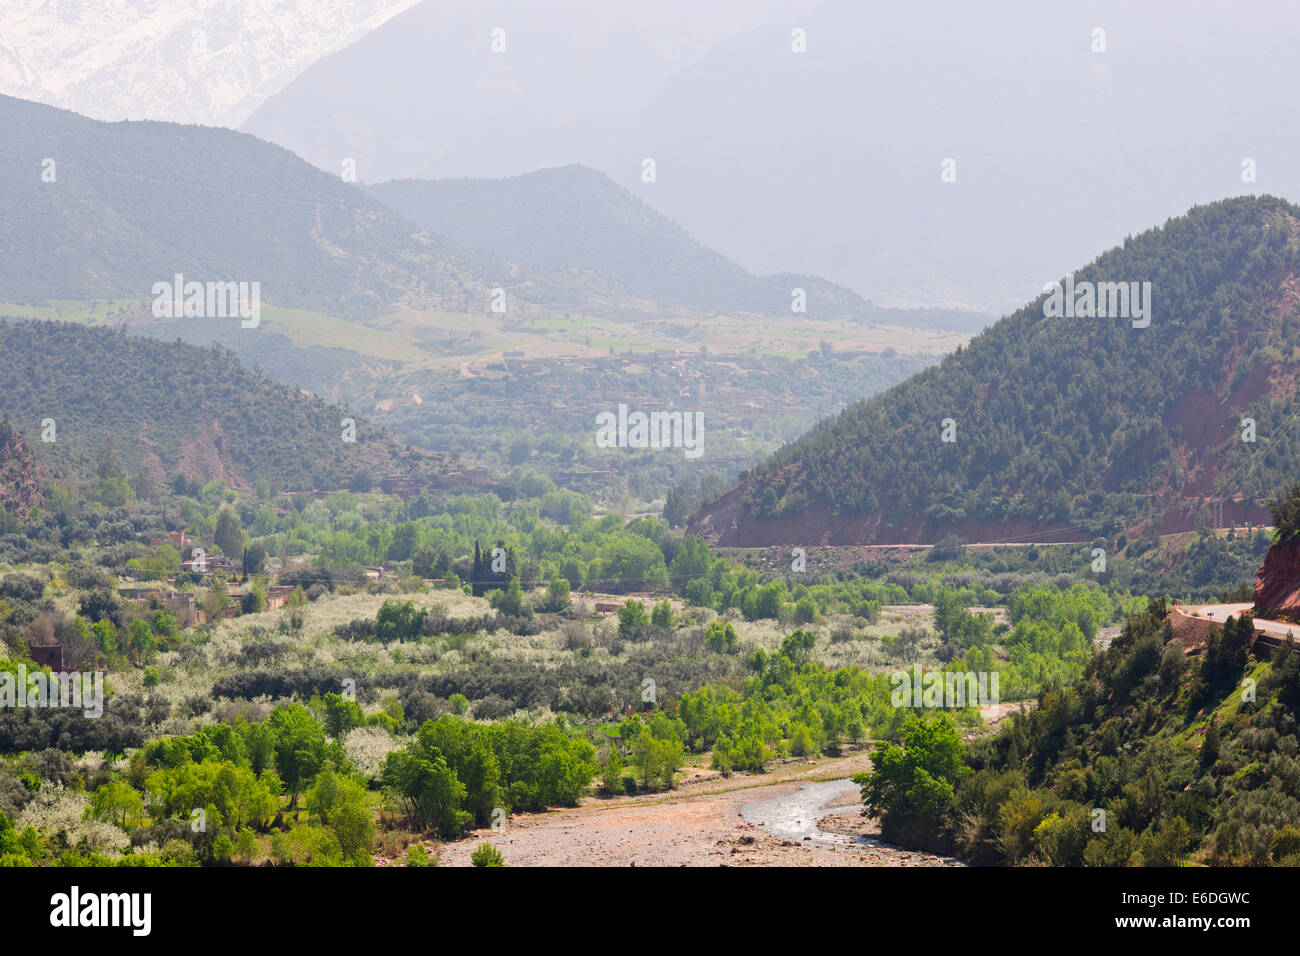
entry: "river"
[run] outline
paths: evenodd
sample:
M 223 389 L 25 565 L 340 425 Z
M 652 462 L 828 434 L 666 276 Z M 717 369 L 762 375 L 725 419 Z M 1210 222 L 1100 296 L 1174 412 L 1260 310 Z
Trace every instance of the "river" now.
M 875 839 L 862 836 L 855 837 L 823 831 L 816 825 L 823 817 L 850 809 L 838 800 L 847 793 L 858 794 L 859 786 L 849 779 L 837 780 L 805 784 L 792 794 L 749 803 L 742 808 L 741 816 L 746 822 L 761 827 L 774 835 L 791 841 L 813 843 L 827 847 L 888 846 Z

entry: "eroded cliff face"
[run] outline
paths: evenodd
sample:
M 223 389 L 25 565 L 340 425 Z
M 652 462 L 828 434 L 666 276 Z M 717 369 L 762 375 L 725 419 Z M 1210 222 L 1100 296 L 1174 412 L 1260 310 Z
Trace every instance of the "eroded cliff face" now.
M 1300 538 L 1294 538 L 1288 541 L 1276 544 L 1270 549 L 1257 575 L 1255 586 L 1255 617 L 1267 619 L 1286 619 L 1300 621 Z
M 0 505 L 8 515 L 24 519 L 30 508 L 40 503 L 42 499 L 42 485 L 48 478 L 48 469 L 32 455 L 22 434 L 14 429 L 5 421 L 0 424 Z

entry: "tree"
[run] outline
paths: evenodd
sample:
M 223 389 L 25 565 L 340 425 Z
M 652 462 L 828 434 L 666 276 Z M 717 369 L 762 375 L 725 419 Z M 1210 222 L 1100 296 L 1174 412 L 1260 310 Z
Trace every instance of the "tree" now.
M 571 593 L 570 584 L 567 579 L 556 573 L 551 579 L 547 593 L 547 608 L 552 611 L 561 611 L 569 606 Z
M 1178 866 L 1192 844 L 1193 838 L 1191 828 L 1182 816 L 1172 815 L 1160 820 L 1144 832 L 1138 842 L 1144 866 Z
M 98 451 L 97 458 L 96 472 L 98 477 L 106 480 L 121 479 L 123 472 L 117 461 L 114 451 L 112 437 L 110 436 L 105 438 Z
M 266 609 L 267 603 L 266 594 L 260 587 L 254 586 L 240 600 L 240 610 L 242 614 L 260 613 Z
M 453 839 L 459 835 L 473 816 L 460 808 L 467 792 L 439 751 L 428 752 L 419 744 L 389 753 L 382 762 L 380 778 L 382 785 L 391 793 L 404 801 L 415 825 L 433 828 L 444 838 Z
M 611 743 L 607 757 L 602 769 L 602 790 L 608 795 L 619 795 L 625 793 L 625 786 L 623 781 L 624 759 L 617 744 Z
M 500 784 L 501 776 L 499 763 L 484 732 L 474 723 L 452 716 L 445 716 L 436 721 L 426 721 L 417 734 L 418 745 L 427 753 L 441 753 L 465 790 L 463 806 L 478 826 L 491 824 L 493 812 L 505 802 Z
M 386 556 L 389 561 L 404 561 L 413 558 L 419 541 L 419 526 L 412 522 L 405 522 L 394 528 L 392 540 L 388 548 Z
M 319 774 L 305 801 L 308 811 L 319 819 L 333 831 L 344 857 L 354 862 L 369 863 L 369 853 L 374 837 L 374 824 L 365 787 L 354 779 L 327 770 Z
M 132 559 L 129 563 L 140 569 L 140 576 L 146 580 L 159 580 L 180 572 L 180 555 L 176 548 L 169 543 L 164 543 L 154 550 L 152 554 L 140 558 Z
M 670 601 L 665 599 L 655 605 L 651 614 L 651 624 L 658 628 L 669 629 L 673 628 L 675 621 L 675 615 Z
M 519 579 L 515 577 L 510 579 L 509 585 L 505 591 L 494 591 L 490 599 L 490 603 L 492 607 L 501 613 L 511 617 L 532 616 L 532 608 L 528 606 L 524 599 Z
M 273 733 L 273 749 L 276 767 L 290 794 L 290 807 L 296 807 L 298 795 L 326 764 L 324 728 L 306 708 L 298 704 L 285 704 L 274 709 L 266 722 Z
M 148 622 L 140 619 L 135 619 L 130 622 L 128 630 L 128 649 L 136 664 L 142 666 L 153 662 L 157 652 L 158 643 Z
M 733 624 L 728 621 L 712 621 L 706 626 L 703 638 L 705 647 L 711 651 L 722 653 L 734 653 L 738 647 L 738 636 Z
M 1199 758 L 1200 766 L 1204 769 L 1213 766 L 1219 758 L 1221 746 L 1220 734 L 1216 720 L 1211 720 L 1207 728 L 1200 747 Z
M 110 621 L 105 618 L 96 622 L 90 629 L 94 636 L 101 652 L 110 663 L 116 661 L 118 657 L 118 638 L 117 633 Z
M 484 592 L 486 585 L 486 574 L 479 544 L 476 539 L 475 543 L 472 569 L 470 581 L 473 596 L 481 596 Z
M 797 666 L 801 665 L 808 660 L 815 645 L 816 637 L 814 633 L 801 629 L 797 629 L 784 639 L 780 651 L 781 656 L 785 657 Z
M 883 838 L 897 842 L 901 838 L 920 841 L 920 845 L 933 845 L 953 806 L 956 784 L 971 772 L 964 760 L 960 736 L 950 716 L 944 713 L 919 714 L 909 711 L 900 730 L 901 745 L 888 742 L 877 743 L 872 755 L 872 771 L 854 776 L 852 780 L 860 785 L 864 805 L 870 814 L 881 819 Z
M 137 825 L 142 818 L 144 809 L 141 795 L 134 787 L 123 781 L 110 781 L 97 790 L 91 803 L 91 812 L 96 819 L 107 821 L 124 830 Z
M 245 549 L 242 570 L 245 576 L 253 575 L 262 573 L 265 569 L 268 554 L 265 546 L 259 542 L 254 542 Z
M 412 556 L 412 572 L 415 576 L 423 578 L 431 578 L 445 575 L 449 568 L 449 563 L 446 553 L 438 549 L 426 547 L 416 550 Z
M 244 538 L 242 527 L 237 513 L 228 505 L 224 505 L 218 513 L 214 535 L 214 542 L 225 555 L 232 558 L 242 553 Z
M 333 738 L 338 739 L 352 730 L 365 724 L 365 716 L 361 708 L 356 702 L 336 693 L 324 694 L 322 701 L 325 712 L 324 724 L 326 733 Z
M 123 623 L 122 606 L 116 594 L 109 587 L 98 587 L 81 597 L 78 604 L 78 614 L 92 623 L 107 620 L 115 627 L 120 627 Z
M 637 774 L 640 785 L 646 789 L 656 786 L 661 789 L 669 789 L 673 786 L 676 772 L 685 757 L 681 740 L 660 738 L 647 729 L 637 736 L 631 746 L 631 762 Z
M 1300 482 L 1291 486 L 1270 505 L 1274 528 L 1279 542 L 1285 542 L 1300 535 Z
M 628 599 L 618 611 L 619 625 L 619 633 L 622 638 L 629 639 L 635 637 L 642 629 L 650 623 L 650 618 L 642 601 Z
M 530 456 L 532 452 L 532 444 L 530 440 L 527 436 L 518 436 L 511 441 L 508 451 L 508 460 L 513 465 L 519 465 L 526 461 Z

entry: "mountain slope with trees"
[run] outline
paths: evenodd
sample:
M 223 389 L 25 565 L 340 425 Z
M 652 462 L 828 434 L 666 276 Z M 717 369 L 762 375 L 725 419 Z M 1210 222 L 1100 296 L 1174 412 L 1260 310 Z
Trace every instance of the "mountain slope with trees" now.
M 487 311 L 492 289 L 501 285 L 513 294 L 559 295 L 544 276 L 534 282 L 494 257 L 468 251 L 401 218 L 341 175 L 323 172 L 281 147 L 233 130 L 155 122 L 103 123 L 63 110 L 0 95 L 0 126 L 5 132 L 0 177 L 0 302 L 38 302 L 53 299 L 125 298 L 152 302 L 152 285 L 182 273 L 187 280 L 260 282 L 263 303 L 311 308 L 348 318 L 373 317 L 403 303 L 461 311 Z
M 105 329 L 55 322 L 0 322 L 0 411 L 44 465 L 67 478 L 139 484 L 184 475 L 191 481 L 223 480 L 233 487 L 249 488 L 259 481 L 289 489 L 339 488 L 414 468 L 438 471 L 451 459 L 407 448 L 358 417 L 354 442 L 345 442 L 343 420 L 352 413 L 250 371 L 226 351 L 147 339 Z
M 1217 514 L 1207 501 L 1222 499 L 1222 522 L 1268 524 L 1267 501 L 1287 482 L 1287 468 L 1300 456 L 1300 350 L 1296 344 L 1300 323 L 1300 210 L 1283 200 L 1266 197 L 1231 199 L 1201 207 L 1124 242 L 1075 274 L 1073 282 L 1150 282 L 1153 309 L 1149 327 L 1136 327 L 1129 317 L 1087 318 L 1046 317 L 1045 295 L 992 326 L 938 365 L 823 422 L 741 479 L 738 486 L 697 514 L 691 530 L 716 542 L 735 545 L 937 541 L 952 534 L 983 541 L 1071 540 L 1143 530 L 1185 531 Z
M 975 865 L 1126 866 L 1231 865 L 1235 866 L 1300 865 L 1300 765 L 1297 761 L 1300 652 L 1289 642 L 1269 657 L 1252 653 L 1253 624 L 1249 616 L 1232 619 L 1211 635 L 1204 654 L 1188 657 L 1171 632 L 1162 598 L 1141 615 L 1132 615 L 1108 649 L 1093 659 L 1082 679 L 1044 691 L 1036 708 L 1010 716 L 996 735 L 977 739 L 964 747 L 948 714 L 911 714 L 902 731 L 902 746 L 882 742 L 873 755 L 874 771 L 857 776 L 868 810 L 881 818 L 883 838 L 909 847 L 956 853 Z
M 548 270 L 587 269 L 615 282 L 637 297 L 710 309 L 765 313 L 790 313 L 794 288 L 804 289 L 809 319 L 850 316 L 880 323 L 971 331 L 984 327 L 986 317 L 973 312 L 881 310 L 846 288 L 815 276 L 791 274 L 754 276 L 733 261 L 696 241 L 684 230 L 599 171 L 577 164 L 544 169 L 505 179 L 395 180 L 370 187 L 369 192 L 405 217 L 468 247 Z

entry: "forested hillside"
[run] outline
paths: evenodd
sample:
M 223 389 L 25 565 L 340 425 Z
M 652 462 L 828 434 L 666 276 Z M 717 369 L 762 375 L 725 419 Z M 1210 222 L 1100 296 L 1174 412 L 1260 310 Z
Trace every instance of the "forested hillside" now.
M 1068 866 L 1174 866 L 1193 861 L 1213 865 L 1297 865 L 1300 861 L 1300 801 L 1296 800 L 1300 655 L 1290 643 L 1268 660 L 1251 655 L 1251 619 L 1229 620 L 1199 657 L 1186 657 L 1166 624 L 1163 600 L 1130 619 L 1123 632 L 1076 683 L 1046 691 L 1035 710 L 1014 716 L 996 736 L 978 739 L 963 750 L 945 717 L 917 722 L 904 732 L 910 767 L 928 767 L 939 782 L 922 801 L 904 801 L 899 787 L 911 770 L 889 760 L 887 772 L 863 776 L 864 796 L 885 815 L 885 838 L 958 850 L 970 862 Z
M 1285 201 L 1265 197 L 1232 199 L 1196 208 L 1111 250 L 1075 274 L 1073 282 L 1151 282 L 1152 319 L 1146 328 L 1126 317 L 1088 318 L 1045 317 L 1045 295 L 1002 320 L 936 366 L 877 396 L 852 406 L 780 451 L 697 517 L 693 530 L 725 544 L 933 541 L 954 532 L 976 540 L 1062 540 L 1143 527 L 1166 531 L 1192 529 L 1207 513 L 1206 499 L 1223 498 L 1222 521 L 1268 523 L 1263 503 L 1287 481 L 1286 467 L 1300 457 L 1296 388 L 1300 359 L 1296 317 L 1300 210 Z
M 362 472 L 377 478 L 418 466 L 440 468 L 446 459 L 408 449 L 357 417 L 355 442 L 344 442 L 341 421 L 351 413 L 244 368 L 229 353 L 177 343 L 163 343 L 108 330 L 55 322 L 0 322 L 0 412 L 45 462 L 65 477 L 131 480 L 143 475 L 150 479 L 169 479 L 179 472 L 201 482 L 219 478 L 236 487 L 251 487 L 260 480 L 292 489 L 344 487 Z M 42 440 L 49 420 L 54 441 Z
M 182 273 L 191 281 L 261 281 L 263 302 L 316 308 L 342 315 L 375 314 L 402 300 L 462 310 L 477 302 L 486 312 L 489 291 L 506 277 L 504 267 L 485 256 L 467 253 L 448 240 L 421 231 L 336 174 L 324 173 L 284 149 L 251 136 L 224 129 L 150 122 L 102 123 L 62 110 L 0 95 L 0 128 L 5 132 L 0 171 L 0 302 L 120 297 L 150 300 L 152 284 Z

